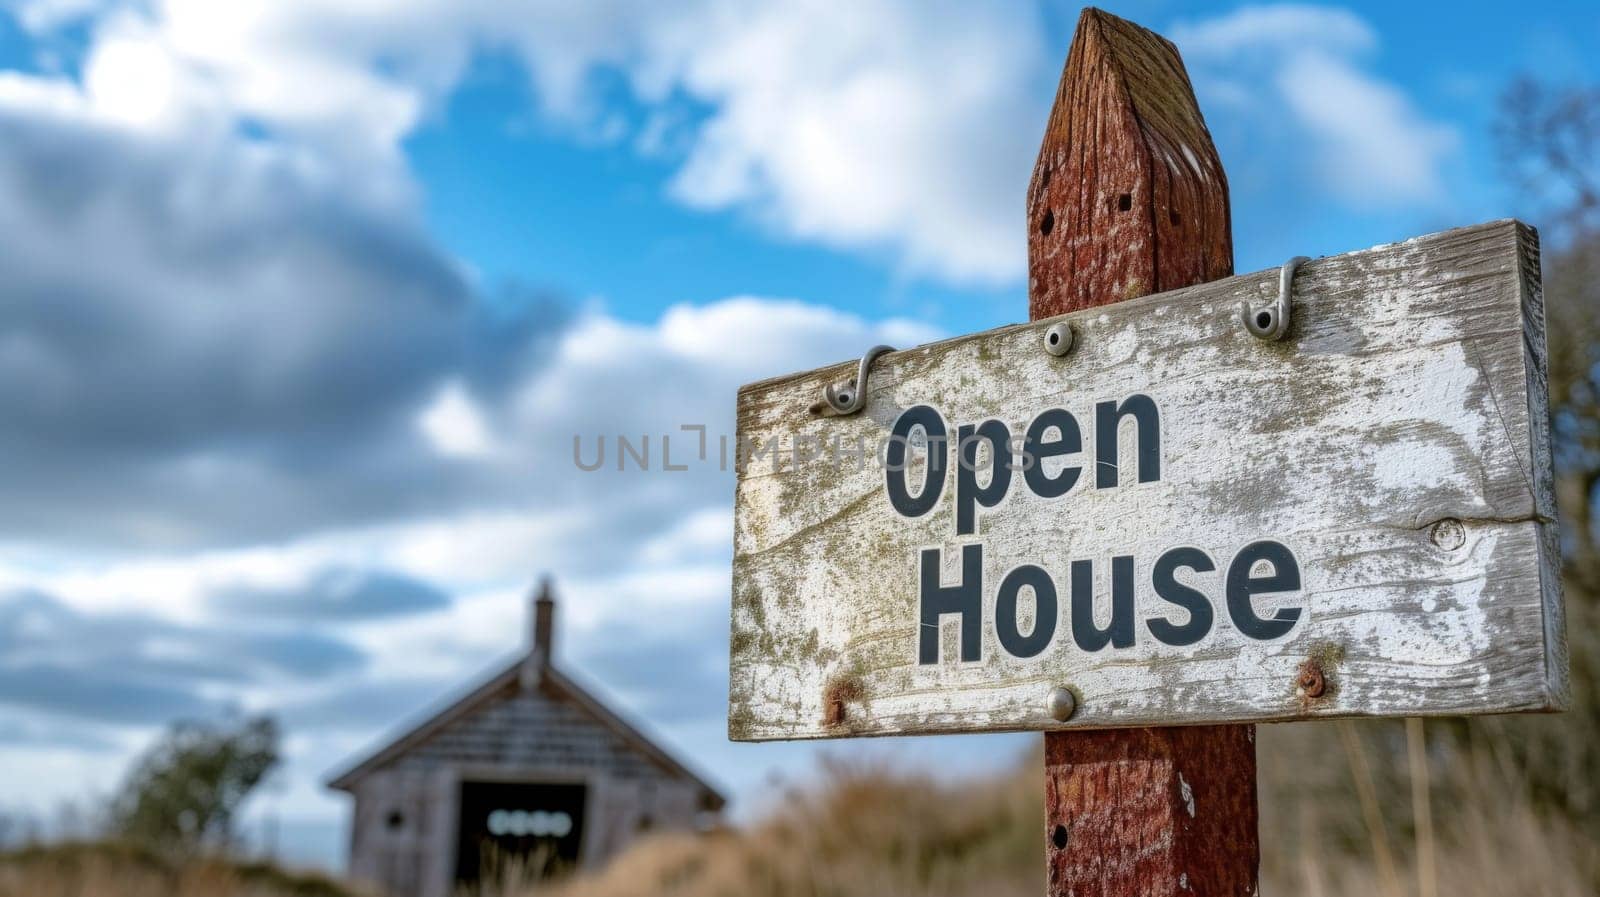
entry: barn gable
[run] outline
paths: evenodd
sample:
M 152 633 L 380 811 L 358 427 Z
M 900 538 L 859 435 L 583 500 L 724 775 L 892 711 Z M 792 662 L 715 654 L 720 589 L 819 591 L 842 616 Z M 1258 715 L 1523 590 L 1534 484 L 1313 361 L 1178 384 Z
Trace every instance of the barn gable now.
M 357 801 L 351 829 L 350 870 L 352 876 L 378 885 L 396 897 L 441 897 L 478 873 L 472 829 L 483 824 L 483 801 L 525 802 L 534 798 L 575 802 L 566 812 L 579 831 L 557 845 L 579 866 L 599 865 L 644 830 L 696 826 L 703 814 L 721 809 L 725 800 L 717 791 L 550 663 L 554 608 L 547 583 L 535 605 L 533 641 L 528 654 L 328 783 L 330 787 L 351 793 Z
M 531 690 L 522 674 L 527 661 L 521 659 L 327 784 L 332 788 L 353 793 L 363 779 L 385 769 L 422 769 L 453 763 L 531 767 L 602 768 L 634 779 L 665 775 L 700 785 L 702 810 L 719 810 L 725 802 L 721 795 L 682 764 L 552 666 L 547 668 Z

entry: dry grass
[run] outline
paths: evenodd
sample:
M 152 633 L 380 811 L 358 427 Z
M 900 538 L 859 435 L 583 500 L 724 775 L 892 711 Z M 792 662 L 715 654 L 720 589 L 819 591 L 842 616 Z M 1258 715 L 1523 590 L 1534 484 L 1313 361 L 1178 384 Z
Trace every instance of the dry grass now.
M 1584 819 L 1536 809 L 1513 746 L 1456 737 L 1453 724 L 1322 723 L 1260 727 L 1264 894 L 1315 897 L 1580 897 L 1600 893 L 1600 853 Z M 756 825 L 704 835 L 662 834 L 639 843 L 605 870 L 555 886 L 516 885 L 515 868 L 477 897 L 798 897 L 1031 897 L 1044 893 L 1041 761 L 1037 755 L 1009 775 L 952 786 L 884 766 L 830 765 L 821 786 L 785 795 L 781 807 Z M 0 854 L 0 897 L 355 897 L 352 891 L 325 879 L 215 860 L 173 864 L 150 852 L 105 845 L 64 845 Z M 1518 719 L 1497 730 L 1515 736 L 1542 722 Z
M 1263 893 L 1315 897 L 1580 897 L 1600 893 L 1600 864 L 1594 836 L 1563 816 L 1536 812 L 1523 777 L 1489 752 L 1462 748 L 1432 729 L 1412 724 L 1409 742 L 1404 724 L 1315 724 L 1262 727 Z M 951 787 L 880 768 L 834 767 L 818 790 L 792 796 L 787 805 L 756 826 L 704 836 L 661 835 L 640 844 L 599 873 L 569 882 L 556 892 L 562 897 L 910 897 L 1005 897 L 1044 894 L 1041 762 L 1037 757 L 1010 776 Z
M 726 830 L 704 836 L 663 834 L 644 841 L 599 874 L 572 882 L 559 892 L 564 897 L 620 897 L 636 895 L 725 895 L 729 897 L 825 897 L 861 894 L 876 897 L 951 897 L 980 893 L 987 897 L 1037 897 L 1043 890 L 1042 847 L 1038 822 L 1044 812 L 1040 784 L 1017 775 L 954 788 L 941 786 L 922 776 L 894 774 L 886 768 L 831 764 L 822 788 L 789 795 L 783 810 L 747 830 Z
M 357 892 L 322 875 L 293 873 L 265 864 L 240 863 L 210 858 L 175 863 L 146 850 L 119 845 L 86 843 L 36 847 L 0 854 L 0 897 L 359 897 Z
M 1264 727 L 1261 741 L 1263 798 L 1263 893 L 1325 897 L 1435 897 L 1441 893 L 1459 897 L 1586 897 L 1600 892 L 1600 859 L 1595 850 L 1595 833 L 1568 816 L 1535 808 L 1527 776 L 1491 749 L 1464 746 L 1440 732 L 1450 723 L 1423 726 L 1343 722 Z M 1351 812 L 1349 795 L 1371 794 L 1372 808 Z

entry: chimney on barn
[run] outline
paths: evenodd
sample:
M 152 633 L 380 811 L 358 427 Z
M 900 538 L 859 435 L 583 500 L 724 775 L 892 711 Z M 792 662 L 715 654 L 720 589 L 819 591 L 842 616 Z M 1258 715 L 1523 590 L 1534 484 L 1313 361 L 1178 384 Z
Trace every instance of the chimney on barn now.
M 553 647 L 554 603 L 552 579 L 547 575 L 542 579 L 532 602 L 530 650 L 524 663 L 521 679 L 525 688 L 536 687 L 544 671 L 550 665 Z

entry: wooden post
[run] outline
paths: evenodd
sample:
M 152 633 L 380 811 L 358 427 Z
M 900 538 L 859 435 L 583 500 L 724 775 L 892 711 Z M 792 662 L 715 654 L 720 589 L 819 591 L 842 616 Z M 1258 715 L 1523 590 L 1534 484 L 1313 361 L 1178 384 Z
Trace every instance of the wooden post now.
M 1226 277 L 1233 272 L 1227 181 L 1179 55 L 1169 40 L 1092 7 L 1079 20 L 1028 192 L 1029 317 L 1037 319 Z M 1254 731 L 1253 725 L 1046 733 L 1046 789 L 1049 892 L 1052 897 L 1107 895 L 1195 897 L 1256 894 L 1259 862 Z

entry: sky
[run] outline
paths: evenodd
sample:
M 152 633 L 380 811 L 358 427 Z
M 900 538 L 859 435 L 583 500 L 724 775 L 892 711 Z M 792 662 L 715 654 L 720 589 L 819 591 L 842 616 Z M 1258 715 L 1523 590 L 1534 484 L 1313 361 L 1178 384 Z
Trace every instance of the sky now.
M 735 746 L 725 741 L 732 475 L 707 462 L 683 471 L 580 471 L 573 439 L 729 433 L 740 384 L 858 356 L 874 343 L 908 346 L 1026 318 L 1024 191 L 1079 7 L 1061 4 L 862 0 L 773 4 L 410 0 L 0 0 L 0 691 L 0 809 L 41 815 L 100 806 L 131 760 L 168 722 L 271 711 L 286 725 L 286 764 L 249 815 L 295 861 L 337 865 L 347 805 L 325 779 L 523 650 L 529 589 L 548 573 L 559 596 L 558 659 L 570 673 L 718 783 L 748 819 L 777 782 L 805 783 L 821 755 L 881 757 L 962 775 L 1016 762 L 1037 735 Z M 1150 0 L 1107 7 L 1172 38 L 1183 54 L 1231 183 L 1237 271 L 1246 272 L 1505 216 L 1535 215 L 1498 170 L 1491 129 L 1498 96 L 1520 74 L 1568 84 L 1600 81 L 1600 13 L 1587 3 L 1503 3 L 1179 4 Z

